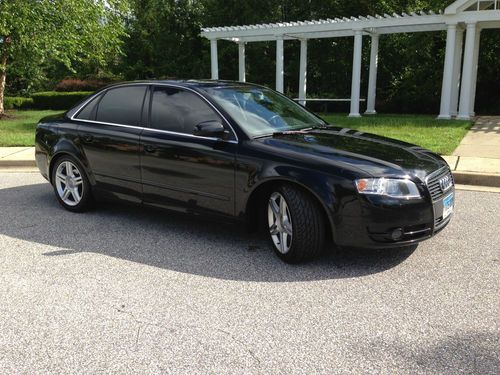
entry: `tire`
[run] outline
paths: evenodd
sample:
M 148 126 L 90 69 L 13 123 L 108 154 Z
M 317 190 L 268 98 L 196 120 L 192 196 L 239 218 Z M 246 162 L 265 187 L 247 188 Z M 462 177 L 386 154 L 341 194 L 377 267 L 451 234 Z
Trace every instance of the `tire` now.
M 55 194 L 58 201 L 66 210 L 73 212 L 83 212 L 89 210 L 94 202 L 92 195 L 91 186 L 83 167 L 76 159 L 68 155 L 66 155 L 57 159 L 53 168 L 51 179 Z
M 268 225 L 268 233 L 274 250 L 280 259 L 288 263 L 300 263 L 311 259 L 319 255 L 323 249 L 325 237 L 325 224 L 321 208 L 316 200 L 308 193 L 296 187 L 286 184 L 272 190 L 268 197 L 268 201 L 266 207 L 266 222 Z

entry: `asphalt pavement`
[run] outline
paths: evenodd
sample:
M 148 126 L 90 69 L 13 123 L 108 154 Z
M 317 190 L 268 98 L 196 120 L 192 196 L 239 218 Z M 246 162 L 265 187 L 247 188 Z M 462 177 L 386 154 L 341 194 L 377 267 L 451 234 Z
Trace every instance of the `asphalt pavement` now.
M 367 373 L 410 374 L 498 374 L 500 370 L 500 230 L 500 194 L 457 190 L 455 214 L 450 225 L 437 236 L 412 249 L 330 251 L 311 263 L 293 266 L 282 263 L 273 253 L 265 238 L 248 234 L 240 227 L 134 206 L 105 205 L 89 213 L 76 214 L 65 211 L 57 203 L 50 185 L 36 173 L 0 173 L 0 372 L 8 374 L 62 373 L 277 374 L 362 374 Z

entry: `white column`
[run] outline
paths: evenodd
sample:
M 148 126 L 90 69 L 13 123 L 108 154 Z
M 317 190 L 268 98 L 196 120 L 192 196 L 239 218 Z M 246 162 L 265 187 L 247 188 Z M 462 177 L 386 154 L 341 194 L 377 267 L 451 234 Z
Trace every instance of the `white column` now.
M 458 103 L 460 83 L 461 72 L 462 60 L 463 44 L 463 40 L 464 30 L 461 28 L 457 28 L 455 51 L 454 64 L 452 86 L 451 101 L 450 112 L 451 116 L 456 116 L 458 113 Z
M 361 71 L 362 40 L 362 30 L 355 30 L 354 41 L 353 63 L 352 70 L 352 76 L 351 97 L 350 110 L 349 117 L 360 117 L 359 108 L 360 91 Z
M 476 38 L 476 22 L 471 23 L 467 23 L 466 39 L 465 43 L 463 65 L 461 83 L 459 112 L 457 119 L 470 120 L 470 113 L 471 91 L 473 82 L 474 56 L 474 51 L 475 47 L 474 45 Z
M 375 106 L 376 92 L 377 73 L 378 65 L 378 56 L 379 38 L 379 34 L 372 34 L 371 41 L 370 63 L 369 72 L 368 94 L 367 101 L 367 108 L 364 114 L 376 114 Z
M 456 24 L 448 24 L 447 27 L 446 47 L 444 64 L 442 85 L 441 98 L 440 112 L 438 119 L 451 119 L 451 103 L 452 87 L 454 63 L 456 40 Z
M 479 25 L 476 30 L 475 40 L 474 44 L 473 67 L 472 83 L 471 90 L 470 100 L 469 113 L 471 117 L 475 116 L 475 110 L 474 112 L 475 104 L 476 89 L 477 79 L 477 75 L 479 58 L 480 40 L 480 36 L 481 30 Z
M 239 80 L 240 82 L 244 82 L 246 81 L 245 68 L 245 43 L 243 42 L 238 42 L 238 46 L 239 66 Z
M 212 39 L 210 40 L 211 50 L 211 78 L 215 80 L 219 79 L 218 68 L 218 60 L 217 45 L 217 41 L 216 39 Z
M 284 82 L 283 78 L 284 72 L 284 67 L 283 44 L 283 39 L 284 38 L 280 37 L 276 40 L 276 87 L 275 87 L 277 91 L 283 93 L 284 89 Z
M 306 100 L 306 95 L 307 73 L 307 39 L 302 39 L 300 42 L 300 55 L 299 78 L 299 102 L 302 106 L 306 104 L 305 98 Z

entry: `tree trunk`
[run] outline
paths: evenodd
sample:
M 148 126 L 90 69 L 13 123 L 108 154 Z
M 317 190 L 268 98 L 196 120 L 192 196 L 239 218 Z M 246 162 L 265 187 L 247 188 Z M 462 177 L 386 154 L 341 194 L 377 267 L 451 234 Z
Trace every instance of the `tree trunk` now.
M 4 97 L 6 78 L 6 62 L 7 64 L 6 57 L 0 64 L 2 64 L 2 68 L 0 68 L 0 118 L 5 114 L 4 105 Z
M 4 103 L 4 98 L 6 79 L 7 67 L 8 53 L 9 47 L 12 41 L 11 37 L 9 36 L 2 38 L 4 39 L 3 48 L 0 55 L 0 118 L 5 114 Z

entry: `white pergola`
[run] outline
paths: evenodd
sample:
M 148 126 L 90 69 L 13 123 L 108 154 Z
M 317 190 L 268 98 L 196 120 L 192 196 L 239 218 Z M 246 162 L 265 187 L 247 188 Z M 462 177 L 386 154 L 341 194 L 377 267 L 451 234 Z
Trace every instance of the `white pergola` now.
M 376 114 L 375 105 L 379 37 L 384 34 L 441 31 L 447 30 L 446 46 L 442 86 L 440 113 L 438 119 L 448 119 L 455 116 L 459 119 L 470 119 L 474 114 L 474 108 L 480 38 L 480 30 L 488 28 L 500 28 L 500 0 L 456 0 L 441 13 L 427 12 L 376 15 L 374 16 L 326 19 L 281 23 L 203 28 L 201 34 L 210 40 L 211 50 L 211 79 L 219 79 L 218 69 L 217 40 L 228 40 L 238 44 L 239 58 L 239 80 L 245 82 L 245 44 L 251 42 L 276 41 L 276 90 L 283 93 L 283 81 L 284 63 L 283 46 L 285 40 L 300 40 L 299 100 L 303 105 L 306 100 L 307 65 L 307 43 L 309 39 L 323 38 L 354 37 L 354 48 L 352 70 L 352 80 L 349 116 L 359 118 L 362 44 L 363 36 L 371 36 L 371 47 L 366 114 Z M 463 42 L 465 33 L 465 47 Z

